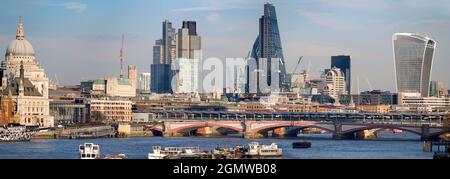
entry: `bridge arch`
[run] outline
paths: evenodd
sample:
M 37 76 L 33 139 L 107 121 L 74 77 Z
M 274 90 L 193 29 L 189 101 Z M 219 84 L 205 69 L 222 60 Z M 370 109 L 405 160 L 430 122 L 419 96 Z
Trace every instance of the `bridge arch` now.
M 316 125 L 308 125 L 310 126 L 301 127 L 300 130 L 309 128 L 313 128 L 320 129 L 329 133 L 334 133 L 334 130 L 333 130 L 323 127 Z
M 432 133 L 428 136 L 431 138 L 439 138 L 440 135 L 446 134 L 450 134 L 450 130 L 443 130 L 443 131 Z
M 328 125 L 328 128 L 324 126 L 320 125 L 310 122 L 299 122 L 295 123 L 282 123 L 272 124 L 256 128 L 252 130 L 252 132 L 257 133 L 263 133 L 280 128 L 291 127 L 299 127 L 299 130 L 309 128 L 315 128 L 319 129 L 332 133 L 334 132 L 334 126 L 332 125 Z
M 212 122 L 214 123 L 209 122 L 206 122 L 202 123 L 198 123 L 190 124 L 185 126 L 174 128 L 172 130 L 173 133 L 180 133 L 194 130 L 206 127 L 218 127 L 235 131 L 236 132 L 243 132 L 243 128 L 239 128 L 231 125 L 229 125 L 218 123 Z
M 144 126 L 144 130 L 149 131 L 154 135 L 152 136 L 163 136 L 164 132 L 164 130 L 162 126 L 150 126 L 146 125 L 148 126 Z
M 342 134 L 346 135 L 348 134 L 352 134 L 357 132 L 361 132 L 365 130 L 380 129 L 391 129 L 391 130 L 395 129 L 405 131 L 410 133 L 415 134 L 419 136 L 422 136 L 422 133 L 417 131 L 412 130 L 404 128 L 404 127 L 395 126 L 391 125 L 385 125 L 379 124 L 381 125 L 371 125 L 363 127 L 359 127 L 357 128 L 351 129 L 344 131 L 342 131 Z

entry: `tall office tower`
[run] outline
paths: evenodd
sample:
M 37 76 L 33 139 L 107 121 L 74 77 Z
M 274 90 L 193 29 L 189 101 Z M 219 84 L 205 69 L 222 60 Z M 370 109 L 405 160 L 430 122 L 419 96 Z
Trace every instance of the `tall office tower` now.
M 171 82 L 173 74 L 170 64 L 152 64 L 151 67 L 151 73 L 154 75 L 151 75 L 151 87 L 150 85 L 151 92 L 156 93 L 172 93 Z
M 199 92 L 199 64 L 199 59 L 188 59 L 182 58 L 177 61 L 179 67 L 177 73 L 178 71 L 177 82 L 177 87 L 176 91 L 175 89 L 173 90 L 177 93 L 187 94 L 188 93 L 194 93 Z
M 445 85 L 443 81 L 439 81 L 438 84 L 439 97 L 443 97 L 447 95 L 448 95 L 447 91 L 445 87 Z
M 175 64 L 179 67 L 175 73 L 177 73 L 177 83 L 176 89 L 172 90 L 178 93 L 193 93 L 198 92 L 199 69 L 199 60 L 202 59 L 201 41 L 201 37 L 197 35 L 196 28 L 196 21 L 183 21 L 183 25 L 181 29 L 179 29 L 176 38 L 176 44 L 178 64 Z
M 438 82 L 436 81 L 431 81 L 430 84 L 430 88 L 429 97 L 439 97 L 439 93 Z
M 139 90 L 142 92 L 148 92 L 150 91 L 151 81 L 151 73 L 141 73 L 139 79 Z
M 335 68 L 340 68 L 343 72 L 345 77 L 346 85 L 346 89 L 349 95 L 350 93 L 351 95 L 351 58 L 350 56 L 340 55 L 338 56 L 332 56 L 331 59 L 331 67 L 329 68 L 337 67 Z
M 200 59 L 202 58 L 201 45 L 201 37 L 197 35 L 196 28 L 196 22 L 192 21 L 185 21 L 183 22 L 183 26 L 182 28 L 178 30 L 178 33 L 176 37 L 177 53 L 177 57 L 179 58 L 192 59 Z
M 196 26 L 196 22 L 194 21 L 183 21 L 182 28 L 189 29 L 189 35 L 197 36 L 195 35 L 197 35 Z
M 283 53 L 278 24 L 275 8 L 272 4 L 268 3 L 264 5 L 264 14 L 259 20 L 259 34 L 253 46 L 250 56 L 257 61 L 258 68 L 262 68 L 259 63 L 259 58 L 265 58 L 268 60 L 267 67 L 268 71 L 263 73 L 267 73 L 267 75 L 263 75 L 267 77 L 268 85 L 271 85 L 271 78 L 272 74 L 271 65 L 271 60 L 275 58 L 279 58 L 279 77 L 280 87 L 282 91 L 287 91 L 289 88 L 285 79 L 286 75 L 286 71 Z M 259 85 L 259 76 L 257 79 L 258 93 L 260 92 Z M 276 71 L 272 73 L 277 73 Z
M 173 53 L 174 51 L 173 49 L 175 45 L 175 30 L 172 26 L 172 23 L 167 20 L 166 19 L 163 23 L 163 35 L 162 39 L 163 53 L 164 64 L 171 64 L 174 62 L 175 56 Z
M 398 93 L 401 93 L 405 96 L 417 96 L 428 97 L 430 94 L 430 80 L 434 55 L 435 54 L 436 42 L 426 35 L 424 36 L 418 34 L 408 33 L 397 33 L 393 35 L 393 43 L 395 62 L 397 89 Z
M 137 76 L 138 72 L 137 71 L 137 67 L 134 65 L 129 65 L 128 68 L 128 79 L 130 80 L 132 88 L 135 90 L 137 89 Z
M 154 62 L 151 66 L 151 73 L 154 75 L 151 75 L 151 84 L 153 84 L 151 87 L 151 91 L 157 93 L 171 93 L 172 91 L 170 86 L 172 78 L 171 66 L 174 62 L 176 58 L 176 41 L 175 30 L 172 26 L 172 23 L 166 20 L 162 24 L 162 39 L 156 41 L 154 46 L 153 57 Z
M 164 64 L 164 60 L 163 55 L 164 57 L 163 53 L 164 51 L 162 43 L 162 39 L 160 39 L 155 41 L 155 45 L 153 47 L 153 64 Z

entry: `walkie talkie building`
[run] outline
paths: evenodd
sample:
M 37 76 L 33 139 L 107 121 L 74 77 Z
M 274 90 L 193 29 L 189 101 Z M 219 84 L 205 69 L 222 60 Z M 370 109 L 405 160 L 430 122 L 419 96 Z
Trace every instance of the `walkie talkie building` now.
M 432 67 L 434 55 L 435 54 L 436 42 L 427 36 L 423 36 L 418 34 L 408 33 L 397 33 L 393 35 L 393 43 L 396 75 L 397 87 L 397 91 L 406 95 L 412 95 L 425 97 L 429 97 Z

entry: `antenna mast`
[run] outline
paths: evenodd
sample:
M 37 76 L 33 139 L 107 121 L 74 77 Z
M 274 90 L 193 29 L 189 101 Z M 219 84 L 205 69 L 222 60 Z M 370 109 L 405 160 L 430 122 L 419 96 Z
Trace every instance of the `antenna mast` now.
M 122 34 L 122 39 L 120 53 L 120 78 L 123 78 L 123 55 L 124 39 L 124 34 Z

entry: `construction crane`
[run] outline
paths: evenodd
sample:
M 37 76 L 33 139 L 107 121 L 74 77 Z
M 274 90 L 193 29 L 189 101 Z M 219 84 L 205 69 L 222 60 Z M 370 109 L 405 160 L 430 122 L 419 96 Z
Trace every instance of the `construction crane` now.
M 303 56 L 301 56 L 298 61 L 298 62 L 295 67 L 293 71 L 293 74 L 295 74 L 303 58 Z
M 122 79 L 124 77 L 123 72 L 123 56 L 124 40 L 124 34 L 122 34 L 122 39 L 120 53 L 120 78 Z
M 292 73 L 291 78 L 293 78 L 293 75 L 297 73 L 296 72 L 303 58 L 303 56 L 301 56 L 298 61 L 298 62 L 295 67 Z M 299 78 L 297 78 L 294 82 L 294 84 L 291 84 L 291 87 L 298 88 L 299 86 L 297 85 L 299 81 Z M 299 72 L 298 74 L 300 74 Z
M 370 91 L 373 91 L 373 87 L 368 78 L 366 78 L 366 80 L 368 84 Z

